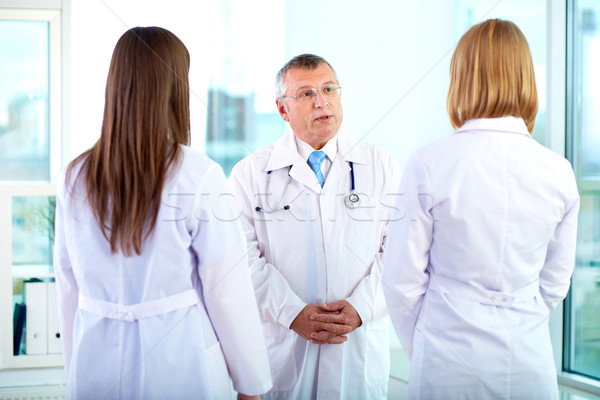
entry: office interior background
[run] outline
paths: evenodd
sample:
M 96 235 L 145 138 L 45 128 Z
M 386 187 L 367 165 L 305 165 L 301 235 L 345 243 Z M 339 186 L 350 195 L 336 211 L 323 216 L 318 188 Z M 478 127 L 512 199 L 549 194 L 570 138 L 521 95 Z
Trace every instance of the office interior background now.
M 356 0 L 232 0 L 210 1 L 174 0 L 0 0 L 0 398 L 60 398 L 64 393 L 62 358 L 56 335 L 52 259 L 54 195 L 61 170 L 73 158 L 94 144 L 100 134 L 106 78 L 112 52 L 119 37 L 130 27 L 156 25 L 172 30 L 187 46 L 191 55 L 191 145 L 219 162 L 227 174 L 238 160 L 277 139 L 285 128 L 274 103 L 274 77 L 279 68 L 293 56 L 307 51 L 324 57 L 335 67 L 341 86 L 344 117 L 342 128 L 362 140 L 390 150 L 402 166 L 414 149 L 454 133 L 445 110 L 449 64 L 457 40 L 470 26 L 491 17 L 513 20 L 528 38 L 533 57 L 539 96 L 539 108 L 533 138 L 571 161 L 578 181 L 581 198 L 576 266 L 568 298 L 551 316 L 551 331 L 558 377 L 564 398 L 595 398 L 600 392 L 600 75 L 600 0 L 378 0 L 367 2 Z M 407 380 L 409 364 L 391 330 L 392 377 L 402 382 Z M 19 321 L 21 303 L 27 306 L 26 320 Z

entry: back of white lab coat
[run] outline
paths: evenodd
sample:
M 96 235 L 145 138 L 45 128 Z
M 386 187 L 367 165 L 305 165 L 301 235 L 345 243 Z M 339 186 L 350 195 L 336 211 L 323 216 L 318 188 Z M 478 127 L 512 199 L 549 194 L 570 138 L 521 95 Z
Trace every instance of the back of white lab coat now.
M 253 394 L 264 393 L 270 386 L 269 367 L 245 254 L 245 238 L 231 206 L 220 201 L 229 197 L 219 195 L 227 192 L 225 178 L 220 168 L 203 155 L 182 146 L 183 157 L 180 170 L 166 181 L 155 229 L 143 244 L 142 254 L 129 257 L 112 253 L 85 198 L 85 185 L 78 181 L 71 192 L 67 189 L 73 182 L 61 187 L 58 195 L 56 221 L 55 265 L 67 384 L 68 398 L 118 398 L 127 399 L 186 398 L 221 399 L 231 396 L 229 374 L 237 391 Z M 105 304 L 117 310 L 152 301 L 160 303 L 166 298 L 190 291 L 200 298 L 196 305 L 174 304 L 171 311 L 131 321 L 118 312 L 109 318 L 84 305 L 81 296 L 95 304 Z M 146 311 L 156 312 L 156 303 L 152 303 Z
M 522 119 L 509 118 L 470 120 L 452 137 L 425 147 L 416 152 L 407 163 L 400 189 L 404 195 L 397 205 L 405 216 L 390 224 L 384 274 L 386 300 L 396 332 L 412 361 L 409 382 L 410 397 L 414 399 L 466 398 L 471 399 L 557 399 L 557 383 L 548 326 L 548 313 L 567 293 L 573 268 L 579 198 L 572 169 L 567 161 L 537 143 L 530 137 Z

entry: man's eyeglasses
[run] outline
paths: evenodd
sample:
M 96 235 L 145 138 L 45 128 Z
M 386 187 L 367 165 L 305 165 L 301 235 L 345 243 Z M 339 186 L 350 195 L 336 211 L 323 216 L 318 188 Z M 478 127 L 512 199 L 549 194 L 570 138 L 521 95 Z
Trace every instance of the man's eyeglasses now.
M 304 103 L 314 100 L 319 92 L 327 99 L 333 99 L 339 97 L 341 94 L 341 87 L 334 85 L 328 85 L 320 88 L 306 88 L 298 89 L 295 96 L 282 96 L 282 99 L 290 97 L 291 98 L 296 98 L 297 101 Z

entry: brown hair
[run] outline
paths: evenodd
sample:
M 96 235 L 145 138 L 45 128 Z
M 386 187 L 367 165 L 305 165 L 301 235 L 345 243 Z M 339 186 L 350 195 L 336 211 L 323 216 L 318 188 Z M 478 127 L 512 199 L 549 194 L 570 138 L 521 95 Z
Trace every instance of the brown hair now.
M 447 109 L 452 125 L 456 130 L 469 120 L 479 118 L 494 118 L 508 116 L 523 118 L 530 133 L 533 129 L 538 107 L 538 100 L 532 59 L 527 41 L 517 26 L 513 22 L 496 19 L 491 19 L 474 26 L 462 36 L 454 52 L 450 65 L 450 84 L 447 99 Z
M 185 46 L 173 33 L 158 27 L 137 27 L 129 30 L 119 39 L 113 53 L 106 86 L 104 114 L 100 138 L 94 146 L 71 162 L 67 171 L 67 182 L 75 165 L 81 160 L 82 166 L 76 179 L 84 179 L 87 190 L 87 199 L 114 254 L 120 249 L 124 255 L 141 254 L 142 243 L 154 229 L 161 202 L 161 195 L 165 180 L 172 165 L 178 165 L 181 151 L 179 144 L 189 145 L 189 54 Z

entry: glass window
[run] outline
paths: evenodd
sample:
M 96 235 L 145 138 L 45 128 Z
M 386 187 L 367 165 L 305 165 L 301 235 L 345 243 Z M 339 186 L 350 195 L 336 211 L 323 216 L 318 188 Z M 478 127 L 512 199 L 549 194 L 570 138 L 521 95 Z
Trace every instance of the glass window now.
M 539 0 L 477 0 L 433 1 L 438 12 L 434 14 L 418 4 L 390 3 L 365 7 L 345 7 L 344 1 L 332 1 L 320 6 L 324 15 L 337 15 L 335 24 L 315 16 L 306 6 L 291 2 L 269 1 L 269 5 L 257 14 L 242 0 L 229 0 L 221 3 L 220 11 L 214 15 L 214 56 L 205 61 L 210 64 L 205 152 L 222 165 L 226 173 L 243 157 L 278 139 L 286 126 L 276 110 L 274 80 L 276 72 L 291 57 L 306 52 L 318 54 L 332 63 L 343 87 L 342 100 L 344 111 L 343 129 L 359 139 L 387 149 L 403 164 L 415 149 L 452 133 L 445 106 L 450 56 L 458 39 L 472 25 L 488 18 L 504 18 L 512 20 L 521 28 L 529 42 L 533 57 L 540 103 L 533 137 L 544 143 L 546 110 L 546 3 Z M 310 29 L 298 21 L 311 20 Z M 341 43 L 353 43 L 351 52 Z M 361 20 L 361 30 L 356 29 L 356 20 Z
M 61 113 L 61 68 L 62 64 L 61 39 L 61 11 L 56 9 L 36 9 L 0 8 L 0 52 L 2 59 L 0 66 L 0 205 L 2 248 L 0 260 L 0 302 L 3 308 L 0 333 L 2 368 L 60 365 L 61 358 L 54 347 L 50 356 L 31 347 L 25 350 L 21 345 L 27 330 L 24 324 L 23 302 L 28 302 L 23 290 L 24 282 L 43 280 L 50 281 L 53 275 L 52 258 L 53 246 L 55 187 L 51 182 L 56 179 L 61 167 L 62 146 Z M 44 358 L 32 360 L 21 357 L 12 357 L 24 351 L 28 354 L 44 354 Z M 44 343 L 48 338 L 29 329 L 29 333 Z M 48 300 L 40 306 L 46 311 Z M 12 339 L 12 350 L 6 345 Z M 55 305 L 47 309 L 55 311 Z
M 277 139 L 285 129 L 285 124 L 276 110 L 274 82 L 277 69 L 284 63 L 283 44 L 283 27 L 284 9 L 283 2 L 276 0 L 268 0 L 263 5 L 261 13 L 256 13 L 253 5 L 243 0 L 229 0 L 221 3 L 221 8 L 215 17 L 213 41 L 220 42 L 221 46 L 215 46 L 215 54 L 207 62 L 212 62 L 207 100 L 206 153 L 220 164 L 227 175 L 236 163 L 247 155 L 258 150 Z
M 19 272 L 29 266 L 37 265 L 49 268 L 48 272 L 52 272 L 52 257 L 54 237 L 55 196 L 14 196 L 12 200 L 13 221 L 12 226 L 12 262 L 14 273 Z
M 571 291 L 566 303 L 564 370 L 600 379 L 600 94 L 600 78 L 597 72 L 600 68 L 600 3 L 593 0 L 568 1 L 567 74 L 567 150 L 575 171 L 581 198 L 579 219 L 576 267 L 573 275 Z
M 0 180 L 49 180 L 50 174 L 49 74 L 49 21 L 26 21 L 0 20 L 0 53 L 3 58 L 0 69 Z

